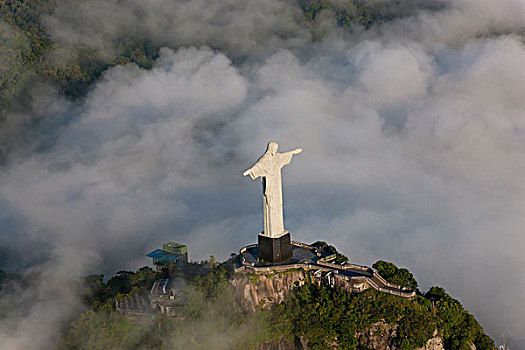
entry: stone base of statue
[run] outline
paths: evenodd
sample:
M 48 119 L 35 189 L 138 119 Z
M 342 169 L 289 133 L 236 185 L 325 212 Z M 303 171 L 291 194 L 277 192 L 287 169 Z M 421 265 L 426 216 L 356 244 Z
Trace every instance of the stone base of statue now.
M 290 234 L 291 233 L 287 232 L 280 237 L 274 238 L 263 235 L 261 232 L 258 237 L 259 258 L 262 262 L 271 263 L 279 263 L 283 262 L 292 258 L 292 248 Z

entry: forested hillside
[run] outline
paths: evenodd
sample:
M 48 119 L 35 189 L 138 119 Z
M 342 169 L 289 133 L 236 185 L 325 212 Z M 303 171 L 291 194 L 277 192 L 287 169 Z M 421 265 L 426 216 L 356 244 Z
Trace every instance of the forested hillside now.
M 326 349 L 332 346 L 343 349 L 357 349 L 365 347 L 369 340 L 366 334 L 371 326 L 378 323 L 397 327 L 397 334 L 393 340 L 400 349 L 412 350 L 425 345 L 428 340 L 437 334 L 443 339 L 445 349 L 469 349 L 473 343 L 477 349 L 488 350 L 494 348 L 494 344 L 475 319 L 459 302 L 448 295 L 443 288 L 435 287 L 411 300 L 370 290 L 357 295 L 351 295 L 344 291 L 310 283 L 300 287 L 284 302 L 268 310 L 260 309 L 253 313 L 244 311 L 237 303 L 228 281 L 232 273 L 231 262 L 219 264 L 202 262 L 199 273 L 192 273 L 181 293 L 184 301 L 178 310 L 179 317 L 171 318 L 158 314 L 150 324 L 135 324 L 114 309 L 114 299 L 130 298 L 134 294 L 147 293 L 158 273 L 146 267 L 136 272 L 122 271 L 104 283 L 102 274 L 85 277 L 82 289 L 89 309 L 73 321 L 59 345 L 58 349 L 101 349 L 114 348 L 135 349 L 142 348 L 153 349 L 178 348 L 207 349 L 253 349 L 257 344 L 272 342 L 293 343 L 303 339 L 311 349 Z M 394 264 L 380 261 L 375 264 L 398 270 L 387 277 L 391 281 L 406 281 L 412 284 L 417 283 L 408 270 L 397 268 Z
M 72 98 L 83 96 L 89 87 L 107 67 L 133 62 L 143 68 L 150 68 L 158 54 L 161 43 L 154 44 L 148 39 L 140 36 L 124 35 L 118 38 L 118 45 L 110 50 L 103 50 L 87 45 L 67 45 L 55 43 L 48 33 L 48 28 L 51 24 L 47 20 L 57 7 L 66 6 L 70 3 L 80 4 L 89 0 L 14 0 L 0 2 L 1 33 L 0 60 L 0 108 L 4 108 L 11 102 L 23 102 L 30 90 L 28 86 L 33 86 L 39 81 L 53 84 L 59 91 Z M 343 1 L 327 0 L 297 0 L 302 13 L 297 20 L 305 31 L 310 31 L 314 38 L 320 39 L 324 33 L 320 22 L 328 20 L 350 30 L 357 26 L 367 28 L 377 23 L 411 15 L 416 8 L 440 9 L 440 1 L 407 2 L 407 6 L 401 7 L 393 3 L 376 0 L 372 1 L 354 0 Z
M 102 55 L 92 48 L 78 46 L 64 47 L 53 42 L 46 30 L 45 20 L 47 15 L 52 14 L 57 5 L 65 4 L 68 0 L 39 0 L 23 1 L 1 1 L 0 6 L 2 43 L 0 49 L 0 107 L 6 107 L 12 97 L 16 97 L 19 101 L 23 101 L 27 86 L 39 81 L 51 83 L 67 96 L 75 98 L 84 95 L 91 83 L 95 81 L 105 69 L 111 66 L 133 62 L 142 67 L 150 68 L 158 52 L 158 48 L 138 39 L 129 38 L 123 42 L 119 52 L 112 55 Z

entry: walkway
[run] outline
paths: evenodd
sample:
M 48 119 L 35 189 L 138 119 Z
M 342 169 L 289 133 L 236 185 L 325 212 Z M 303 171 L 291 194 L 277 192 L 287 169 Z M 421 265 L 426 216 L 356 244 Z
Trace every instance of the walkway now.
M 329 257 L 326 253 L 318 251 L 315 247 L 299 242 L 292 242 L 292 248 L 293 258 L 281 264 L 271 264 L 258 262 L 258 247 L 256 244 L 244 247 L 240 250 L 241 260 L 240 265 L 236 267 L 236 272 L 247 271 L 252 271 L 256 273 L 264 273 L 280 271 L 295 268 L 301 268 L 305 270 L 311 270 L 329 272 L 333 272 L 335 279 L 342 279 L 350 282 L 359 281 L 366 281 L 367 285 L 376 290 L 406 298 L 413 298 L 417 294 L 413 290 L 390 283 L 378 274 L 377 270 L 370 267 L 353 264 L 337 264 L 325 261 Z

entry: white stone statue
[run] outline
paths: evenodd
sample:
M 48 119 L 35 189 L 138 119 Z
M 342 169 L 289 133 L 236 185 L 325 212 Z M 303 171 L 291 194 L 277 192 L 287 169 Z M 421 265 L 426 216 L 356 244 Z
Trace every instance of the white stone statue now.
M 262 155 L 252 167 L 243 173 L 244 176 L 250 175 L 251 179 L 255 179 L 261 177 L 263 188 L 263 209 L 264 235 L 273 238 L 277 238 L 285 234 L 283 218 L 283 210 L 281 168 L 290 163 L 293 155 L 303 152 L 301 148 L 295 149 L 291 151 L 280 153 L 278 152 L 278 144 L 272 141 L 268 143 L 266 152 Z

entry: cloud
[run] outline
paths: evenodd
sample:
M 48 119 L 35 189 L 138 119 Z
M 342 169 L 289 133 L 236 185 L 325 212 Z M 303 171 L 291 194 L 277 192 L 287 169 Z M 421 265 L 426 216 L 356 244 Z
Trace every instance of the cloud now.
M 519 93 L 525 89 L 523 66 L 525 48 L 519 36 L 511 33 L 523 24 L 520 1 L 504 1 L 496 9 L 490 1 L 449 2 L 440 12 L 424 11 L 353 35 L 331 30 L 316 44 L 292 16 L 299 10 L 289 2 L 230 2 L 212 5 L 203 12 L 201 2 L 128 1 L 73 5 L 61 10 L 47 21 L 57 41 L 96 46 L 110 51 L 125 33 L 145 38 L 166 46 L 151 71 L 128 65 L 108 69 L 79 106 L 51 97 L 55 107 L 45 109 L 46 118 L 58 121 L 36 137 L 37 150 L 28 154 L 15 154 L 0 176 L 0 204 L 11 215 L 1 218 L 2 240 L 11 250 L 8 266 L 17 267 L 14 258 L 28 242 L 46 242 L 33 263 L 48 271 L 69 277 L 100 270 L 109 272 L 144 265 L 143 254 L 168 239 L 188 243 L 192 260 L 206 259 L 211 253 L 223 259 L 246 243 L 254 242 L 261 227 L 260 186 L 241 175 L 262 153 L 269 139 L 278 141 L 282 149 L 305 148 L 283 171 L 286 226 L 297 241 L 328 240 L 357 263 L 370 264 L 381 258 L 412 269 L 423 288 L 441 284 L 474 313 L 493 337 L 502 330 L 504 310 L 506 333 L 517 335 L 523 332 L 524 300 L 523 208 L 525 192 L 521 179 L 525 164 L 522 160 L 525 104 Z M 27 318 L 11 319 L 11 329 L 25 330 L 42 315 L 38 309 Z M 43 329 L 41 339 L 50 340 L 59 329 Z M 122 14 L 110 22 L 111 13 Z M 256 59 L 237 59 L 244 54 Z
M 206 45 L 217 48 L 236 56 L 242 56 L 248 54 L 262 54 L 268 51 L 273 51 L 284 43 L 292 47 L 299 47 L 310 41 L 310 34 L 300 25 L 301 17 L 300 8 L 292 1 L 251 0 L 247 1 L 232 0 L 210 3 L 204 0 L 182 1 L 155 0 L 151 1 L 128 0 L 122 1 L 109 0 L 96 3 L 67 3 L 58 8 L 55 15 L 46 19 L 47 28 L 57 42 L 64 44 L 84 45 L 111 52 L 124 38 L 143 38 L 157 45 L 176 47 L 193 45 L 197 46 Z

